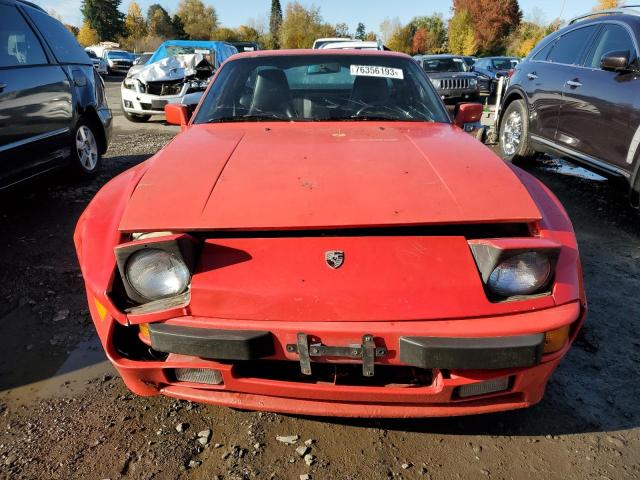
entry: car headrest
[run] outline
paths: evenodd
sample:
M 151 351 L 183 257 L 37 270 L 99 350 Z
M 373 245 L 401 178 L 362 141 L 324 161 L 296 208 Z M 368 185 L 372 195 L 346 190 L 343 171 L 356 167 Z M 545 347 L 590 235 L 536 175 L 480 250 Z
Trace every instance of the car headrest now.
M 256 113 L 265 112 L 290 118 L 294 115 L 292 96 L 286 76 L 282 70 L 274 68 L 262 70 L 258 72 L 254 91 L 250 109 L 250 113 Z
M 352 101 L 360 102 L 366 104 L 375 104 L 386 103 L 388 100 L 390 95 L 386 78 L 359 76 L 355 80 L 353 86 L 351 96 Z

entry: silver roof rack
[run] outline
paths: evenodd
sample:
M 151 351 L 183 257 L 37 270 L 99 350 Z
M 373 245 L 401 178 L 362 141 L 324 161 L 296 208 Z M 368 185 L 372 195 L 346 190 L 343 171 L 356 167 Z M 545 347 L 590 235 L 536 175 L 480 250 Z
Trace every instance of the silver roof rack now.
M 573 24 L 582 20 L 588 19 L 588 18 L 606 15 L 625 14 L 637 16 L 640 16 L 640 5 L 624 5 L 616 8 L 592 12 L 576 17 L 570 20 L 569 25 Z

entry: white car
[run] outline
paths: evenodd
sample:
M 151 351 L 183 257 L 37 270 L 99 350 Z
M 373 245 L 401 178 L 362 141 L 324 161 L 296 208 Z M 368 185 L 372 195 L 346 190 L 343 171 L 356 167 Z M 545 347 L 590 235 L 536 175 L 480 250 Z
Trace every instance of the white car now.
M 229 57 L 237 53 L 237 49 L 228 43 L 212 41 L 172 40 L 164 42 L 145 64 L 135 67 L 123 81 L 121 87 L 122 108 L 127 119 L 133 122 L 146 122 L 154 115 L 164 115 L 164 105 L 172 103 L 183 103 L 184 98 L 194 93 L 202 93 L 206 88 L 217 67 Z
M 374 50 L 381 51 L 385 50 L 384 45 L 379 41 L 368 41 L 354 40 L 356 41 L 342 42 L 335 42 L 323 44 L 319 49 L 344 49 L 367 50 Z
M 312 48 L 314 49 L 318 49 L 322 48 L 323 45 L 331 43 L 346 42 L 361 42 L 361 40 L 355 40 L 351 38 L 322 38 L 315 40 L 315 41 Z

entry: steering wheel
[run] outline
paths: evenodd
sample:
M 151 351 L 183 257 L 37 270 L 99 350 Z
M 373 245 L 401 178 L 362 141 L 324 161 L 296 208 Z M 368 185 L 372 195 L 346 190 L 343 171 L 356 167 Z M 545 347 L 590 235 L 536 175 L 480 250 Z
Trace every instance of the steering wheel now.
M 407 111 L 403 109 L 396 105 L 389 105 L 391 106 L 383 105 L 373 105 L 369 104 L 371 105 L 366 105 L 359 109 L 351 118 L 356 118 L 362 116 L 364 112 L 374 113 L 383 115 L 389 112 L 389 110 L 395 111 L 401 114 L 406 118 L 413 118 L 413 116 Z

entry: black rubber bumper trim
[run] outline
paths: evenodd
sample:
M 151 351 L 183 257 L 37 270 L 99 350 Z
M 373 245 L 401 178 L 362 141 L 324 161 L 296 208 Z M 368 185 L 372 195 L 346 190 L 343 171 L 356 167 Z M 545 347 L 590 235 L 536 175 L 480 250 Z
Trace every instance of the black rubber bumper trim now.
M 273 355 L 274 351 L 273 339 L 271 333 L 266 331 L 226 330 L 204 329 L 178 326 L 159 323 L 148 325 L 152 348 L 161 352 L 195 356 L 209 359 L 226 360 L 253 360 Z
M 544 333 L 532 335 L 482 338 L 448 338 L 426 337 L 400 337 L 400 362 L 422 368 L 459 369 L 495 369 L 529 367 L 540 363 L 544 346 Z

